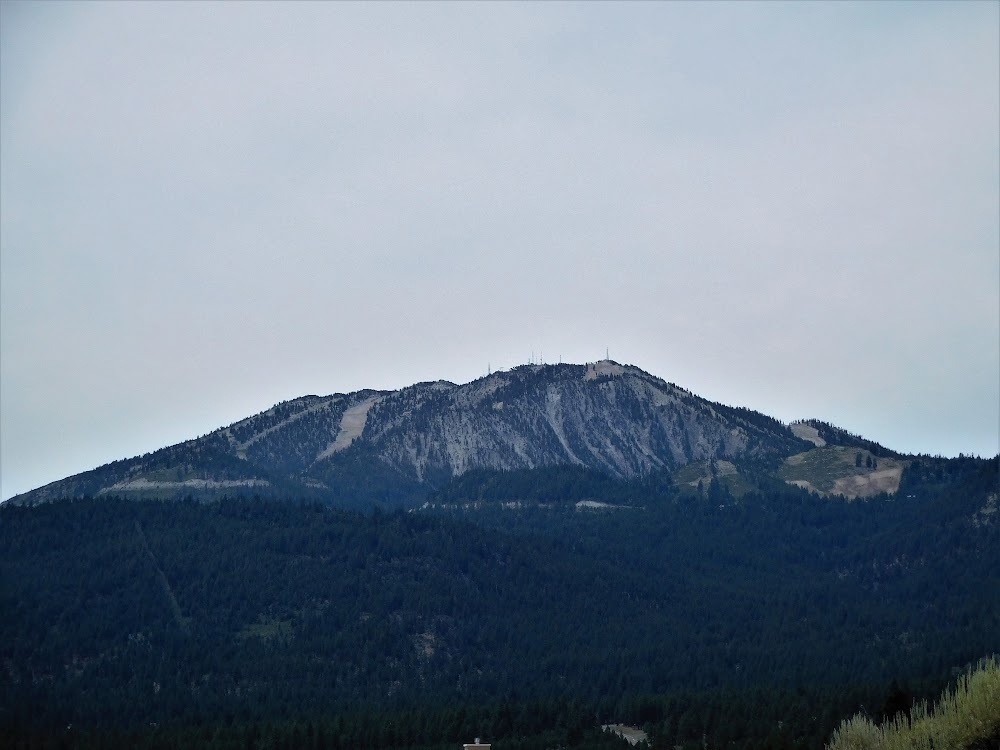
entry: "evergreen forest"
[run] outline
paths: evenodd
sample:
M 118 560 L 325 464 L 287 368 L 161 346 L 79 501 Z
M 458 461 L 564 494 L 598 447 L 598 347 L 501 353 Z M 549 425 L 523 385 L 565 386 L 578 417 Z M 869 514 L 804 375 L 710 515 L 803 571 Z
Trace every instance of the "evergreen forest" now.
M 720 480 L 683 488 L 666 471 L 627 482 L 574 466 L 512 472 L 473 471 L 441 487 L 421 508 L 354 513 L 314 502 L 245 498 L 138 502 L 106 496 L 0 509 L 0 746 L 12 748 L 456 748 L 478 736 L 500 749 L 631 747 L 600 725 L 620 722 L 644 728 L 651 748 L 823 748 L 843 719 L 860 714 L 875 722 L 891 720 L 916 702 L 936 696 L 968 666 L 1000 650 L 1000 522 L 997 511 L 998 460 L 920 458 L 907 465 L 898 493 L 854 501 L 818 496 L 771 478 L 765 467 L 741 466 L 748 483 L 737 490 Z

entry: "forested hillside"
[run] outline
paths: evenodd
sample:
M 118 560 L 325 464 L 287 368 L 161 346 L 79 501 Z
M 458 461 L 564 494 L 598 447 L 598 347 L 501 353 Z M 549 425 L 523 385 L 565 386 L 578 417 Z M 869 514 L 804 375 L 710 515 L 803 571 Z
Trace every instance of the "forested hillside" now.
M 882 706 L 901 685 L 908 696 L 936 692 L 955 668 L 1000 650 L 1000 524 L 997 520 L 997 461 L 921 459 L 906 470 L 899 494 L 849 502 L 817 497 L 760 474 L 753 489 L 735 495 L 721 479 L 694 490 L 663 471 L 631 483 L 579 468 L 467 475 L 442 489 L 423 509 L 359 515 L 318 505 L 237 498 L 210 502 L 136 502 L 108 497 L 0 509 L 0 661 L 0 739 L 14 748 L 35 741 L 76 745 L 295 747 L 341 747 L 449 747 L 480 734 L 497 747 L 612 746 L 617 740 L 595 729 L 610 720 L 644 725 L 658 747 L 822 747 L 839 721 L 864 707 Z

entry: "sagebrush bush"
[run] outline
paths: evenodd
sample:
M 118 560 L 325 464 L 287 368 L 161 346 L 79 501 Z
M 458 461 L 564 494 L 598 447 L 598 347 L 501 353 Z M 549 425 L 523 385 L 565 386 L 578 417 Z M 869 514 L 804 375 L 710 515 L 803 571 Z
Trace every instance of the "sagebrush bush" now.
M 827 750 L 976 750 L 1000 746 L 1000 663 L 995 656 L 982 661 L 976 668 L 960 677 L 954 687 L 946 690 L 932 707 L 923 701 L 915 704 L 909 716 L 900 714 L 881 725 L 874 724 L 868 717 L 860 714 L 843 722 L 835 732 Z

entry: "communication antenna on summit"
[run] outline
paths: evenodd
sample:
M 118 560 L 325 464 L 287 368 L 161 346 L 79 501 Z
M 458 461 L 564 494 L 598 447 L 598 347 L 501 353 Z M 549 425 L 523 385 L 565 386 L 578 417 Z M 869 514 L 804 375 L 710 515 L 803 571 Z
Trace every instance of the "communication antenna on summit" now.
M 609 354 L 609 350 L 606 346 L 606 355 L 605 359 L 608 360 L 610 360 Z

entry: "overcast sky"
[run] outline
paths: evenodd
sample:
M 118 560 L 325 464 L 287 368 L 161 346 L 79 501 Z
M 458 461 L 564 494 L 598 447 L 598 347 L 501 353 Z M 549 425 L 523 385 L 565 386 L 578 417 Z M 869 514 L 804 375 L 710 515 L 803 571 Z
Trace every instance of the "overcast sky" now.
M 114 3 L 2 2 L 0 34 L 0 464 L 3 499 L 83 470 L 192 438 L 299 395 L 396 388 L 438 378 L 460 383 L 530 360 L 585 362 L 611 355 L 716 401 L 757 409 L 785 421 L 816 416 L 905 452 L 996 455 L 1000 428 L 1000 4 L 994 2 L 747 3 Z

